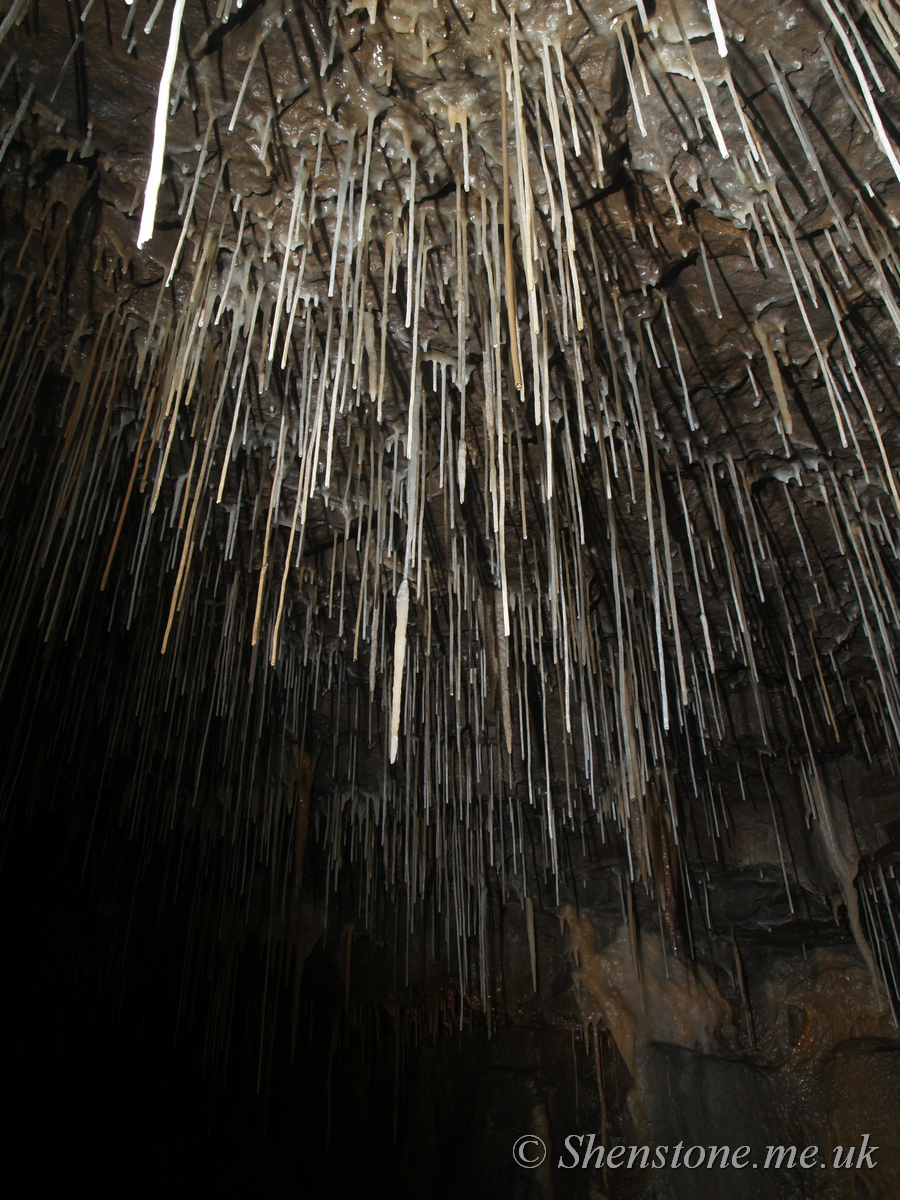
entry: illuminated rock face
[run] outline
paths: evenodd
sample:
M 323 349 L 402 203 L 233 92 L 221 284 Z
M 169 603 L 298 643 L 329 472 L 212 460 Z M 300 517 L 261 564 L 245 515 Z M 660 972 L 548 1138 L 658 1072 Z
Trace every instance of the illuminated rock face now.
M 509 1101 L 505 1082 L 480 1106 L 459 1071 L 531 1071 L 512 1108 L 525 1132 L 603 1129 L 668 1137 L 665 1090 L 694 1089 L 679 1109 L 687 1138 L 732 1078 L 767 1109 L 743 1140 L 777 1128 L 776 1111 L 811 1140 L 846 1144 L 879 1125 L 859 1089 L 872 1071 L 896 1094 L 893 1045 L 900 964 L 897 856 L 900 317 L 900 17 L 892 1 L 787 3 L 399 3 L 86 4 L 24 0 L 0 24 L 2 229 L 0 351 L 0 685 L 4 705 L 9 896 L 37 871 L 76 927 L 33 918 L 52 964 L 43 995 L 64 995 L 80 972 L 62 947 L 81 944 L 110 996 L 152 995 L 159 1026 L 190 1012 L 217 1080 L 244 1037 L 247 1077 L 265 1093 L 274 1063 L 305 1060 L 316 1079 L 350 1089 L 350 1028 L 362 1029 L 360 1059 L 411 1063 L 422 1111 L 403 1115 L 397 1086 L 366 1112 L 439 1145 L 482 1123 L 482 1166 L 512 1130 L 488 1111 Z M 600 1177 L 509 1172 L 496 1187 L 578 1195 L 621 1186 Z M 821 1184 L 894 1195 L 896 1166 L 886 1155 L 881 1175 Z M 562 1040 L 578 1040 L 564 1102 L 551 1095 Z M 429 1174 L 436 1196 L 478 1175 L 457 1154 L 452 1172 Z M 425 1159 L 410 1153 L 394 1167 L 419 1195 Z M 309 1004 L 318 1009 L 327 1048 L 303 1047 Z M 462 1021 L 471 1042 L 454 1060 L 439 1038 Z M 628 1195 L 671 1184 L 631 1174 Z M 321 1132 L 346 1147 L 328 1105 Z M 150 936 L 143 913 L 159 913 L 167 938 Z

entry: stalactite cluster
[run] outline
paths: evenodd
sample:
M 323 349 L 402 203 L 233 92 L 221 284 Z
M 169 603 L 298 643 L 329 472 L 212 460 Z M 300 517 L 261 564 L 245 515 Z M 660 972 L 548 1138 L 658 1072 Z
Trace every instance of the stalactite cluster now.
M 98 780 L 87 845 L 114 827 L 166 863 L 162 899 L 195 895 L 197 973 L 226 925 L 265 913 L 267 978 L 299 976 L 333 897 L 349 887 L 360 928 L 394 929 L 401 974 L 415 976 L 401 930 L 417 931 L 456 981 L 452 1009 L 497 1018 L 502 970 L 492 947 L 497 910 L 514 898 L 526 916 L 536 992 L 534 904 L 549 912 L 578 893 L 578 844 L 614 859 L 625 924 L 638 890 L 657 911 L 661 942 L 689 957 L 709 914 L 708 864 L 734 861 L 736 805 L 754 803 L 778 850 L 767 876 L 793 909 L 804 886 L 784 807 L 791 803 L 812 835 L 853 939 L 886 996 L 898 995 L 898 901 L 893 866 L 862 859 L 839 769 L 900 770 L 900 492 L 900 136 L 900 11 L 892 0 L 814 0 L 759 15 L 751 3 L 416 3 L 118 3 L 14 2 L 1 24 L 0 681 L 17 721 L 3 804 L 29 807 L 17 784 L 38 723 L 66 770 Z M 226 1053 L 228 989 L 212 1002 L 210 1054 Z M 106 787 L 128 763 L 114 813 Z

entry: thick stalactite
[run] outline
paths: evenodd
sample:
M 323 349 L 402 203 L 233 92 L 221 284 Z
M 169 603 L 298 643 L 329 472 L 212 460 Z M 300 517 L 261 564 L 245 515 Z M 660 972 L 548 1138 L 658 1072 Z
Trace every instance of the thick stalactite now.
M 792 1170 L 727 1178 L 734 1195 L 896 1195 L 900 1168 L 889 1133 L 900 1109 L 900 896 L 898 886 L 900 447 L 900 11 L 892 0 L 527 2 L 459 7 L 444 0 L 345 3 L 23 0 L 0 21 L 0 694 L 4 716 L 4 896 L 24 917 L 11 954 L 21 992 L 10 1057 L 14 1084 L 64 1107 L 92 1074 L 124 1088 L 115 1060 L 133 1053 L 152 1115 L 165 1069 L 180 1073 L 217 1134 L 195 1161 L 267 1132 L 270 1163 L 301 1137 L 324 1195 L 363 1189 L 369 1160 L 401 1195 L 692 1196 L 708 1184 L 686 1172 L 568 1172 L 553 1165 L 566 1134 L 588 1130 L 613 1141 L 819 1142 L 825 1155 L 866 1135 L 883 1146 L 880 1166 L 808 1178 Z M 549 1139 L 555 1154 L 532 1176 L 510 1159 L 518 1134 Z M 183 1050 L 155 1064 L 141 1037 Z M 872 1077 L 889 1097 L 880 1109 L 865 1098 Z

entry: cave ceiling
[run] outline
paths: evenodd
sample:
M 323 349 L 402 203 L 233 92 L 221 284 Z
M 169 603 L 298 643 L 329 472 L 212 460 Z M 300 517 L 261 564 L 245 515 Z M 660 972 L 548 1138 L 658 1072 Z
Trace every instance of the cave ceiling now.
M 209 945 L 258 938 L 304 960 L 327 925 L 358 950 L 357 1000 L 409 1008 L 380 949 L 414 945 L 425 972 L 457 979 L 457 1000 L 483 1019 L 582 1021 L 575 1000 L 536 994 L 540 954 L 569 963 L 556 916 L 589 909 L 612 945 L 620 924 L 640 920 L 687 956 L 703 938 L 711 960 L 759 937 L 787 946 L 831 934 L 893 993 L 900 959 L 890 936 L 900 743 L 900 492 L 900 15 L 891 1 L 612 0 L 306 2 L 14 0 L 0 26 L 0 564 L 0 676 L 7 716 L 5 812 L 30 815 L 61 790 L 72 798 L 72 843 L 89 864 L 125 832 L 138 874 L 153 860 L 159 905 L 188 887 Z M 510 904 L 523 916 L 516 969 L 492 948 L 492 914 Z

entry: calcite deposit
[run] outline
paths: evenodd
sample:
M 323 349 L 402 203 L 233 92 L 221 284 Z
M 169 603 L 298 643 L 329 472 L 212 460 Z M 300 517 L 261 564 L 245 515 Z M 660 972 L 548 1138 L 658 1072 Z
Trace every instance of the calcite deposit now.
M 246 1154 L 221 1187 L 337 1193 L 435 1197 L 896 1197 L 898 1121 L 900 653 L 900 10 L 893 0 L 471 0 L 214 0 L 6 0 L 0 23 L 0 657 L 4 898 L 15 916 L 10 1070 L 24 1130 L 49 1120 L 68 1149 L 42 1161 L 50 1183 L 88 1167 L 88 1126 L 109 1125 L 127 1160 L 148 1158 L 172 1076 L 210 1107 L 206 1134 L 183 1152 L 200 1165 Z M 686 1170 L 567 1171 L 556 1164 L 567 1134 L 615 1142 L 821 1146 L 824 1166 L 706 1176 Z M 532 1175 L 511 1156 L 520 1135 L 548 1143 L 548 1159 Z M 833 1164 L 865 1138 L 881 1147 L 876 1166 Z M 250 1147 L 265 1128 L 269 1148 L 252 1167 Z

